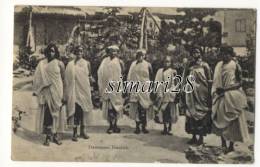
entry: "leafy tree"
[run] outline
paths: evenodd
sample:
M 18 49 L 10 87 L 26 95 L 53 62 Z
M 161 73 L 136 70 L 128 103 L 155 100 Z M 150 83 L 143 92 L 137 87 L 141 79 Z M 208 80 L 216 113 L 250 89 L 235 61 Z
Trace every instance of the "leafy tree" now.
M 212 19 L 207 21 L 203 18 L 214 15 L 216 11 L 215 9 L 201 9 L 197 8 L 195 9 L 178 9 L 177 12 L 183 12 L 186 14 L 181 16 L 176 16 L 175 22 L 166 23 L 165 21 L 161 21 L 161 27 L 162 31 L 160 33 L 159 37 L 160 45 L 165 48 L 167 45 L 172 44 L 176 45 L 177 43 L 182 45 L 190 52 L 195 48 L 199 49 L 202 55 L 206 53 L 208 48 L 217 47 L 221 44 L 221 31 L 213 29 L 216 27 L 221 28 L 218 23 Z

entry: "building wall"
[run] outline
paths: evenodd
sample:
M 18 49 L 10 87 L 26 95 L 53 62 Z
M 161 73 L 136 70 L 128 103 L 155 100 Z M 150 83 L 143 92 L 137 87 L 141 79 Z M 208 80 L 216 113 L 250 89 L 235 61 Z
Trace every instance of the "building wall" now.
M 63 17 L 48 15 L 43 16 L 39 15 L 33 15 L 32 22 L 33 29 L 33 33 L 35 38 L 36 48 L 36 53 L 39 53 L 40 49 L 44 46 L 50 42 L 54 42 L 58 45 L 62 45 L 66 44 L 69 38 L 70 34 L 78 19 L 79 18 L 73 17 Z M 24 15 L 15 15 L 14 20 L 14 55 L 18 55 L 19 47 L 19 46 L 23 45 L 24 39 L 26 39 L 25 27 L 28 25 L 28 17 Z
M 257 11 L 253 10 L 246 9 L 232 10 L 229 9 L 224 11 L 224 21 L 222 27 L 224 35 L 226 32 L 226 37 L 223 38 L 223 42 L 236 47 L 245 47 L 246 45 L 247 33 L 251 33 L 255 34 L 256 18 L 256 12 Z
M 203 19 L 208 20 L 212 18 L 217 21 L 221 23 L 222 27 L 222 34 L 224 35 L 222 38 L 222 43 L 226 43 L 232 46 L 237 47 L 245 47 L 246 45 L 247 34 L 253 31 L 253 34 L 255 34 L 256 18 L 256 11 L 251 9 L 222 9 L 218 11 L 217 11 L 214 16 L 208 16 Z M 237 30 L 236 23 L 236 22 L 240 20 L 244 20 L 245 31 L 241 31 Z

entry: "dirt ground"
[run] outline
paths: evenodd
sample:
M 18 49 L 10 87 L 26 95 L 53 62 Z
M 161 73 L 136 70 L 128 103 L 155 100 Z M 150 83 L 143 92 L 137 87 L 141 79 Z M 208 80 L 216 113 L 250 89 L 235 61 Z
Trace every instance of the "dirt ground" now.
M 174 163 L 186 163 L 190 162 L 186 159 L 184 151 L 190 147 L 186 143 L 191 136 L 186 133 L 184 128 L 185 120 L 185 116 L 180 116 L 178 122 L 173 125 L 173 136 L 162 136 L 160 133 L 163 125 L 155 124 L 152 120 L 148 124 L 149 134 L 143 134 L 137 135 L 133 133 L 135 125 L 133 121 L 124 116 L 119 122 L 122 132 L 119 134 L 108 134 L 105 132 L 107 128 L 107 123 L 102 117 L 101 110 L 97 109 L 92 112 L 92 120 L 87 128 L 87 132 L 90 137 L 88 140 L 81 139 L 77 142 L 73 142 L 71 139 L 72 132 L 69 128 L 63 136 L 62 145 L 58 146 L 52 142 L 49 147 L 43 146 L 43 136 L 39 135 L 35 132 L 35 119 L 36 111 L 34 107 L 36 102 L 32 98 L 30 78 L 14 78 L 13 107 L 26 111 L 26 114 L 22 116 L 21 126 L 16 133 L 12 133 L 12 160 L 29 161 L 73 161 L 118 162 L 151 162 Z M 212 134 L 205 137 L 205 143 L 209 145 L 218 146 L 220 145 L 220 138 Z M 235 143 L 235 150 L 247 151 L 250 143 Z M 13 111 L 13 115 L 17 115 L 15 108 Z

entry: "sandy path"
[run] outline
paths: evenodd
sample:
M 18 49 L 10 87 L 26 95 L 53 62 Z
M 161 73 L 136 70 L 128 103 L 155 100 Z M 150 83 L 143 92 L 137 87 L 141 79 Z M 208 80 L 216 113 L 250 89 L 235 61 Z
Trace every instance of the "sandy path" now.
M 33 102 L 30 89 L 30 85 L 23 85 L 21 89 L 13 92 L 13 107 L 15 106 L 27 112 L 23 117 L 21 124 L 22 127 L 17 132 L 12 134 L 12 159 L 15 160 L 50 161 L 86 161 L 131 162 L 161 162 L 188 163 L 184 151 L 189 147 L 186 143 L 191 135 L 186 134 L 184 129 L 185 117 L 181 116 L 178 121 L 173 127 L 174 136 L 164 136 L 160 135 L 160 130 L 162 129 L 162 125 L 153 123 L 153 121 L 149 122 L 148 128 L 150 129 L 150 134 L 144 135 L 145 134 L 137 135 L 133 134 L 134 128 L 134 122 L 126 117 L 122 118 L 119 123 L 122 128 L 122 133 L 109 135 L 105 133 L 107 126 L 106 121 L 102 118 L 100 110 L 94 110 L 92 116 L 93 119 L 88 127 L 88 131 L 90 138 L 89 140 L 80 139 L 77 143 L 71 141 L 71 130 L 67 130 L 63 137 L 63 143 L 60 147 L 52 143 L 49 148 L 42 145 L 43 137 L 36 134 L 34 127 L 36 110 L 33 109 L 35 105 Z M 212 134 L 207 136 L 205 140 L 206 144 L 219 146 L 220 142 L 219 138 Z M 238 143 L 236 147 L 238 150 L 247 149 L 246 145 Z M 16 114 L 15 109 L 12 114 Z

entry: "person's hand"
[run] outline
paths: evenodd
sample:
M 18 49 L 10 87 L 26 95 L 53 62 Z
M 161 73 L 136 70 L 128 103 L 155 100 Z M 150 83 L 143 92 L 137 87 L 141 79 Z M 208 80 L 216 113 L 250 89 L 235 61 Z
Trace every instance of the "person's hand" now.
M 161 96 L 157 96 L 156 99 L 157 102 L 161 102 L 163 97 Z
M 216 91 L 217 94 L 220 95 L 224 93 L 224 89 L 222 88 L 217 88 Z
M 67 102 L 65 98 L 62 98 L 62 104 L 66 104 Z
M 95 79 L 91 76 L 89 78 L 91 84 L 95 83 Z

